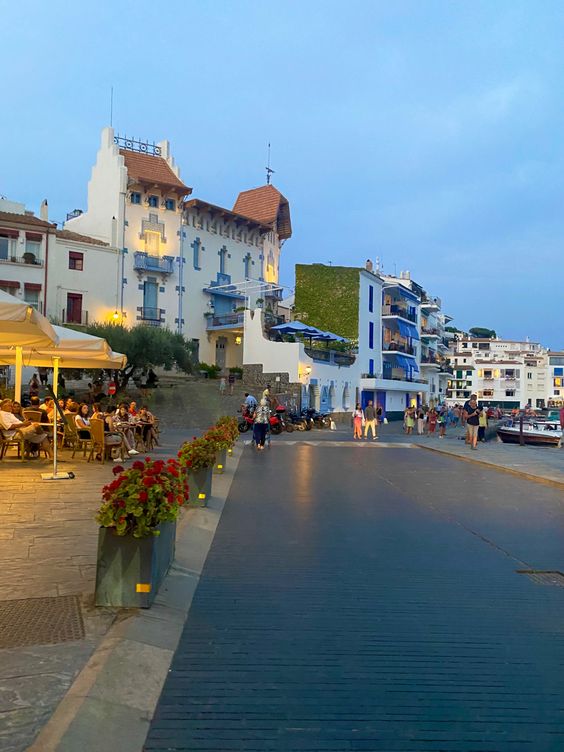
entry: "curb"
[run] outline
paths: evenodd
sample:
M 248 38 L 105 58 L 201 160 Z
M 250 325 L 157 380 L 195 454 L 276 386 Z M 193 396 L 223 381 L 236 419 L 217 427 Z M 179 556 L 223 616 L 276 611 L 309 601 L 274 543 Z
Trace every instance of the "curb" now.
M 461 461 L 480 465 L 484 467 L 529 480 L 552 487 L 560 489 L 564 489 L 564 481 L 559 481 L 507 467 L 490 462 L 471 457 L 466 457 L 438 448 L 420 444 L 412 444 L 412 446 L 453 458 Z
M 176 557 L 151 608 L 131 613 L 131 609 L 119 616 L 79 674 L 27 752 L 97 752 L 101 749 L 117 749 L 121 752 L 141 752 L 148 729 L 188 615 L 192 599 L 197 586 L 243 451 L 242 442 L 235 445 L 232 459 L 223 475 L 214 475 L 214 487 L 209 506 L 202 508 L 190 508 L 179 522 L 177 530 Z M 127 685 L 122 684 L 124 675 L 127 679 Z

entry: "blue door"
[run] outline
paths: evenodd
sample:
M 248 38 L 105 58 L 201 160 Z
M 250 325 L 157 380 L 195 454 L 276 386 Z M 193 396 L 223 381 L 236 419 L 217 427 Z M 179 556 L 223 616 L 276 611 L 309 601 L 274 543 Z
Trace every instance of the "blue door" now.
M 363 410 L 368 404 L 368 401 L 372 400 L 373 404 L 374 402 L 374 391 L 367 391 L 363 390 L 361 396 L 361 406 Z
M 145 319 L 156 320 L 160 318 L 159 312 L 157 311 L 158 285 L 156 279 L 151 277 L 148 277 L 143 286 L 143 313 Z
M 376 405 L 382 407 L 382 421 L 386 414 L 386 391 L 378 391 L 376 394 Z

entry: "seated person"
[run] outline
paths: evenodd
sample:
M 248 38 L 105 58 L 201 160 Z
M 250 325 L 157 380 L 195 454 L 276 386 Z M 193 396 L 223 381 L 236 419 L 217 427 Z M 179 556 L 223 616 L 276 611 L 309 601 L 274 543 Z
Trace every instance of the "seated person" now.
M 136 421 L 137 425 L 141 428 L 143 442 L 146 446 L 150 438 L 158 447 L 160 445 L 157 439 L 157 434 L 155 424 L 155 416 L 150 412 L 146 406 L 142 406 L 139 411 Z
M 19 401 L 12 401 L 12 409 L 11 411 L 13 415 L 14 415 L 22 421 L 24 420 L 22 406 Z
M 133 420 L 128 412 L 128 407 L 127 403 L 121 403 L 114 415 L 106 416 L 111 430 L 116 431 L 122 435 L 128 454 L 135 455 L 140 453 L 134 449 L 135 442 L 133 434 Z
M 87 440 L 91 438 L 90 428 L 89 407 L 87 403 L 83 403 L 79 406 L 78 413 L 75 415 L 74 419 L 77 429 L 79 438 L 82 439 Z
M 131 416 L 136 417 L 138 413 L 136 403 L 135 401 L 131 401 L 129 405 L 128 411 Z
M 12 401 L 7 399 L 0 401 L 0 430 L 5 438 L 10 439 L 19 434 L 25 441 L 26 452 L 29 452 L 31 447 L 36 453 L 41 447 L 52 457 L 51 445 L 48 436 L 41 429 L 40 424 L 21 420 L 12 412 Z

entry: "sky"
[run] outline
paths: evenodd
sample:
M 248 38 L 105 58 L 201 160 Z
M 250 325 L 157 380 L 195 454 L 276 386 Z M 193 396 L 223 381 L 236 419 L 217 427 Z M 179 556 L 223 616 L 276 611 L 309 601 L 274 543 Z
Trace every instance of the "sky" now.
M 0 73 L 4 117 L 0 118 L 0 194 L 38 211 L 41 200 L 48 197 L 51 220 L 63 222 L 69 210 L 86 207 L 87 183 L 99 144 L 101 129 L 110 123 L 110 90 L 114 88 L 113 125 L 118 133 L 153 141 L 168 139 L 184 180 L 194 188 L 193 196 L 231 208 L 239 191 L 264 184 L 269 141 L 274 183 L 290 202 L 294 236 L 284 244 L 280 282 L 292 287 L 296 262 L 360 265 L 379 256 L 385 273 L 406 271 L 432 294 L 438 296 L 457 327 L 486 326 L 504 337 L 539 341 L 553 349 L 564 348 L 560 283 L 564 245 L 564 44 L 564 4 L 559 0 L 393 0 L 284 0 L 169 0 L 165 3 L 98 0 L 94 3 L 30 0 L 25 4 L 0 0 L 3 34 Z

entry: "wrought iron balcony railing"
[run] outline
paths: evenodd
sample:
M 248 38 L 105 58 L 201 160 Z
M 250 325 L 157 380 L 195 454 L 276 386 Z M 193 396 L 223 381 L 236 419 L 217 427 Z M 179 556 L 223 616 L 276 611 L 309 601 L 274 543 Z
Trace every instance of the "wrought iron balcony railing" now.
M 172 274 L 174 271 L 174 258 L 169 256 L 163 256 L 151 255 L 144 252 L 134 252 L 134 262 L 133 266 L 136 271 L 153 271 L 165 274 Z

